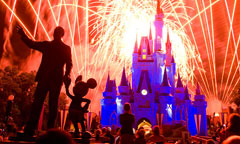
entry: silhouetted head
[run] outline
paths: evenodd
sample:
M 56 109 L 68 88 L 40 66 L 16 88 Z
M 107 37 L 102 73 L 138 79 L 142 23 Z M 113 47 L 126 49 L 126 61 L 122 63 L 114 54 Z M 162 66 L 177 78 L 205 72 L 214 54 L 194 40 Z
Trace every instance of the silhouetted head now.
M 153 127 L 153 134 L 156 136 L 160 135 L 159 134 L 159 125 L 158 127 L 157 125 Z
M 131 108 L 130 104 L 129 103 L 125 103 L 124 106 L 124 111 L 126 112 L 130 112 Z
M 230 127 L 235 128 L 240 128 L 240 122 L 239 124 L 240 120 L 240 115 L 235 113 L 233 114 L 231 114 L 229 119 L 230 123 Z
M 64 29 L 60 26 L 59 26 L 55 28 L 53 36 L 54 38 L 54 40 L 60 40 L 64 35 Z
M 141 129 L 137 131 L 137 134 L 139 138 L 144 138 L 145 132 L 145 130 L 143 129 Z
M 87 83 L 83 81 L 77 81 L 74 87 L 73 88 L 73 92 L 75 96 L 79 96 L 84 97 L 88 92 L 89 88 L 94 89 L 97 85 L 97 83 L 95 79 L 91 78 L 87 81 Z
M 67 132 L 63 130 L 57 129 L 49 129 L 48 131 L 40 135 L 37 139 L 36 144 L 74 144 L 76 143 L 72 140 L 72 136 Z

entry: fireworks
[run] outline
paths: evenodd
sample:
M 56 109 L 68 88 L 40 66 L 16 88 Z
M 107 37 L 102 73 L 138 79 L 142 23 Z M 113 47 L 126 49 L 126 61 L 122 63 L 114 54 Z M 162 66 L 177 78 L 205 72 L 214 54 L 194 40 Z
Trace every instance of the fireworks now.
M 74 66 L 72 76 L 73 79 L 80 74 L 86 79 L 90 77 L 96 78 L 99 84 L 96 90 L 91 92 L 88 96 L 92 99 L 92 110 L 95 111 L 101 106 L 99 100 L 102 96 L 102 92 L 105 86 L 106 78 L 109 71 L 111 79 L 120 78 L 122 69 L 125 65 L 129 80 L 131 77 L 131 64 L 132 54 L 136 37 L 140 41 L 141 36 L 147 36 L 151 27 L 154 39 L 154 27 L 153 23 L 156 12 L 156 1 L 152 0 L 67 0 L 37 0 L 33 2 L 29 0 L 17 1 L 19 0 L 9 0 L 8 2 L 1 0 L 1 4 L 7 9 L 6 22 L 8 26 L 5 36 L 5 42 L 4 46 L 5 52 L 12 48 L 11 41 L 12 31 L 16 21 L 23 26 L 28 35 L 34 39 L 39 40 L 50 40 L 55 26 L 60 25 L 64 27 L 66 31 L 63 41 L 72 47 L 73 62 Z M 238 35 L 240 30 L 235 28 L 237 23 L 234 19 L 239 13 L 236 8 L 237 4 L 237 0 L 230 4 L 225 0 L 211 0 L 208 2 L 195 0 L 190 2 L 183 0 L 178 1 L 170 0 L 162 0 L 161 4 L 164 14 L 164 22 L 162 46 L 165 46 L 167 29 L 170 33 L 170 39 L 172 42 L 173 52 L 177 65 L 178 70 L 184 82 L 188 82 L 194 88 L 197 81 L 200 83 L 200 88 L 209 100 L 213 99 L 228 103 L 232 94 L 232 90 L 238 87 L 239 79 L 239 67 L 238 55 L 239 39 Z M 226 24 L 222 26 L 228 35 L 226 41 L 226 36 L 219 36 L 220 32 L 216 21 L 219 13 L 219 7 L 227 17 L 221 18 Z M 33 53 L 28 60 L 28 70 L 31 67 L 33 59 L 39 59 L 38 53 Z M 26 13 L 21 11 L 21 7 L 25 7 Z M 116 79 L 118 84 L 121 79 Z

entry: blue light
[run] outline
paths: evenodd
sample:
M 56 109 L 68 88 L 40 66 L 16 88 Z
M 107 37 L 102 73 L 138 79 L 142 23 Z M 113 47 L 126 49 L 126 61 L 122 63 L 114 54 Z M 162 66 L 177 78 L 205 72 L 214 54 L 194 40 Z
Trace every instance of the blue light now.
M 171 118 L 172 118 L 172 104 L 167 104 L 166 108 L 168 116 Z

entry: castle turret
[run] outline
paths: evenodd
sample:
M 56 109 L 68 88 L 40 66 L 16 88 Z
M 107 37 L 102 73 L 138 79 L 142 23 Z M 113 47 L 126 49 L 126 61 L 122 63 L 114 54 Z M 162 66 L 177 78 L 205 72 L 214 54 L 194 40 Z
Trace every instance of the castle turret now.
M 106 84 L 105 91 L 103 93 L 103 97 L 106 98 L 116 98 L 117 93 L 115 80 L 110 80 L 110 77 L 108 73 L 108 75 Z
M 175 96 L 174 94 L 175 100 L 175 105 L 174 109 L 175 113 L 175 120 L 181 120 L 181 121 L 183 120 L 185 116 L 184 115 L 184 111 L 183 113 L 185 101 L 184 98 L 185 96 L 184 89 L 181 78 L 180 79 L 180 74 L 178 74 L 177 85 L 175 89 Z
M 125 68 L 123 68 L 123 69 L 120 85 L 118 87 L 120 95 L 128 95 L 129 93 L 129 89 L 128 82 L 126 77 Z
M 197 123 L 196 121 L 198 132 L 198 134 L 201 136 L 206 136 L 207 134 L 207 121 L 206 112 L 207 102 L 205 100 L 205 96 L 203 95 L 201 95 L 199 86 L 197 83 L 196 96 L 195 94 L 193 105 L 196 109 L 196 117 Z
M 169 80 L 171 84 L 171 89 L 172 95 L 175 95 L 175 79 L 176 69 L 176 65 L 174 57 L 172 55 L 171 62 L 171 66 L 169 66 L 169 70 L 170 72 L 169 76 Z
M 188 89 L 187 84 L 184 91 L 185 97 L 184 96 L 185 104 L 185 116 L 186 126 L 189 131 L 191 135 L 196 135 L 197 133 L 197 131 L 194 118 L 194 108 L 192 104 L 191 103 L 190 97 L 191 97 L 188 91 Z
M 164 120 L 163 123 L 167 123 L 173 120 L 173 105 L 172 105 L 174 100 L 171 94 L 171 87 L 168 80 L 168 77 L 166 67 L 164 70 L 163 80 L 161 85 L 160 88 L 159 92 L 160 92 L 159 96 L 159 100 L 161 103 L 160 113 L 164 114 L 163 119 Z
M 111 117 L 112 113 L 117 112 L 116 95 L 117 95 L 116 86 L 115 80 L 110 80 L 110 77 L 108 73 L 108 76 L 106 84 L 105 91 L 103 93 L 103 99 L 101 99 L 101 117 L 105 119 L 101 119 L 101 124 L 104 126 L 113 125 L 111 124 L 117 125 L 116 121 L 111 121 Z
M 131 99 L 129 92 L 129 87 L 128 82 L 126 77 L 125 68 L 124 66 L 123 70 L 120 84 L 118 87 L 119 94 L 118 98 L 119 100 L 119 104 L 117 110 L 118 108 L 118 114 L 121 114 L 123 112 L 123 108 L 122 107 L 126 102 L 130 102 L 130 97 Z
M 177 84 L 175 90 L 177 94 L 182 94 L 181 99 L 185 98 L 184 97 L 184 89 L 181 78 L 179 72 L 178 75 Z
M 167 32 L 167 36 L 166 47 L 166 66 L 171 66 L 172 60 L 172 46 L 170 41 L 169 32 Z

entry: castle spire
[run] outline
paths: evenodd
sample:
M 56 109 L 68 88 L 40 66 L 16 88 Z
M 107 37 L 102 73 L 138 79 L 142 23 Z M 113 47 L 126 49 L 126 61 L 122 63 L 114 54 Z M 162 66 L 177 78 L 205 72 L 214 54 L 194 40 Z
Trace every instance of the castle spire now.
M 200 92 L 200 88 L 198 82 L 197 84 L 196 95 L 200 95 L 201 93 Z
M 167 32 L 167 38 L 166 45 L 170 44 L 171 45 L 169 33 L 168 29 Z
M 134 53 L 138 53 L 138 47 L 137 36 L 136 34 L 136 39 L 134 49 Z
M 172 55 L 172 59 L 171 63 L 175 63 L 174 55 L 173 57 Z
M 150 27 L 149 36 L 149 40 L 152 40 L 152 33 L 151 29 L 151 25 L 150 23 Z
M 163 88 L 163 86 L 166 87 L 170 87 L 167 74 L 166 68 L 165 66 L 164 74 L 163 81 L 161 85 Z
M 106 83 L 105 92 L 111 92 L 112 90 L 112 88 L 110 82 L 110 77 L 108 72 L 107 82 Z
M 177 87 L 178 88 L 183 88 L 183 86 L 180 76 L 179 72 L 178 74 Z
M 159 14 L 163 13 L 162 9 L 161 8 L 161 4 L 160 0 L 157 0 L 157 14 Z
M 126 77 L 125 71 L 125 67 L 123 67 L 123 69 L 121 81 L 120 86 L 128 86 L 128 83 Z
M 187 84 L 184 91 L 185 96 L 184 99 L 185 100 L 190 100 L 189 95 Z

